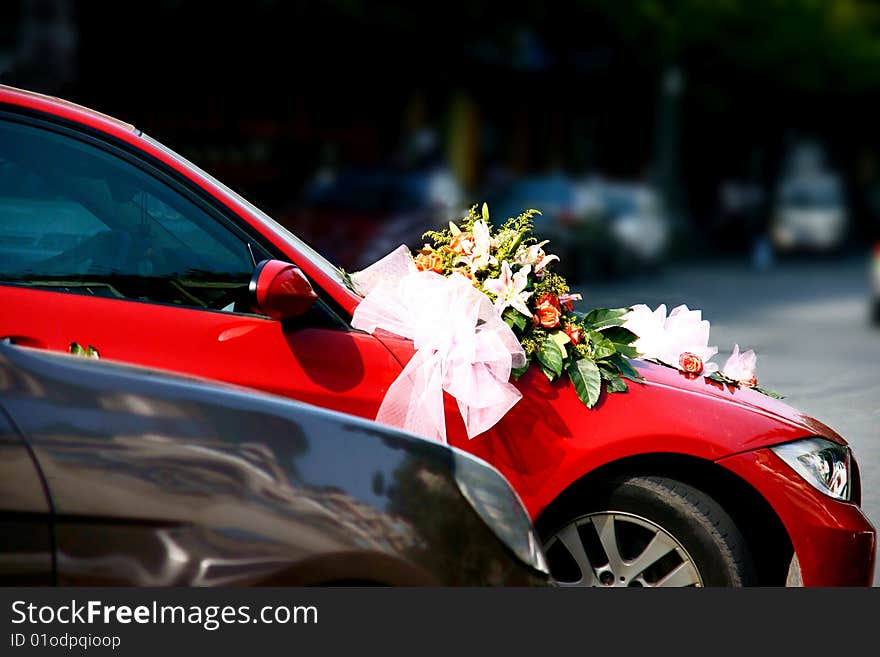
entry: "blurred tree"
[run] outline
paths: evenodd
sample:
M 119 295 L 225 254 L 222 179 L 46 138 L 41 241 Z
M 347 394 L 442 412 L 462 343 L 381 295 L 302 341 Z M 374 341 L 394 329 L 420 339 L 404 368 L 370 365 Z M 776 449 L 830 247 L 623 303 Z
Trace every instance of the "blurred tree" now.
M 691 208 L 697 216 L 710 214 L 718 181 L 724 177 L 754 175 L 754 169 L 747 171 L 759 150 L 763 155 L 760 176 L 765 187 L 771 187 L 787 142 L 793 136 L 808 134 L 831 146 L 834 156 L 850 178 L 855 176 L 859 154 L 867 143 L 876 152 L 880 135 L 872 110 L 880 87 L 880 5 L 872 0 L 634 0 L 628 3 L 611 0 L 581 0 L 577 3 L 608 31 L 610 40 L 628 51 L 636 69 L 648 70 L 653 78 L 660 78 L 667 66 L 681 66 L 688 80 L 682 108 L 681 145 Z
M 636 0 L 621 3 L 614 0 L 581 0 L 581 6 L 601 13 L 643 55 L 645 63 L 660 68 L 671 62 L 684 61 L 691 68 L 707 69 L 732 68 L 751 79 L 758 79 L 800 91 L 827 92 L 830 87 L 855 92 L 874 89 L 880 80 L 880 6 L 868 0 Z
M 789 135 L 808 134 L 833 146 L 832 158 L 852 165 L 851 178 L 868 185 L 855 171 L 864 151 L 880 153 L 880 136 L 874 111 L 880 90 L 880 1 L 857 0 L 557 0 L 552 3 L 497 3 L 487 0 L 408 3 L 371 0 L 255 0 L 244 4 L 195 2 L 190 0 L 68 0 L 78 36 L 75 78 L 65 96 L 133 122 L 185 152 L 272 211 L 317 168 L 328 143 L 335 144 L 339 165 L 381 166 L 412 130 L 411 99 L 425 98 L 425 126 L 448 138 L 437 150 L 461 159 L 456 169 L 479 187 L 490 167 L 523 171 L 560 163 L 568 170 L 593 170 L 619 177 L 638 178 L 649 170 L 669 181 L 672 168 L 681 171 L 683 209 L 701 221 L 717 200 L 718 182 L 729 177 L 759 177 L 769 186 Z M 36 72 L 15 55 L 26 29 L 27 7 L 57 0 L 18 0 L 0 4 L 0 77 L 31 89 L 41 85 Z M 224 157 L 247 141 L 258 142 L 266 162 L 232 167 L 242 157 Z M 660 92 L 666 71 L 678 69 L 686 83 L 674 104 Z M 468 97 L 480 122 L 464 119 L 457 97 Z M 469 133 L 455 142 L 456 125 Z M 126 28 L 137 15 L 137 29 Z

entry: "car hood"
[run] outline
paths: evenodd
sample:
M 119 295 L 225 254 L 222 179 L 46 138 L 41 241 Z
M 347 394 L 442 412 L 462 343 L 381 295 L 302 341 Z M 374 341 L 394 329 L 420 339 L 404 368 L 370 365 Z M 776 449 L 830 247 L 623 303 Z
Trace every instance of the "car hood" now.
M 846 441 L 830 427 L 782 402 L 755 391 L 718 383 L 651 362 L 638 360 L 634 363 L 644 378 L 642 383 L 630 383 L 628 392 L 621 394 L 603 394 L 593 409 L 584 408 L 568 379 L 550 382 L 534 366 L 514 383 L 523 396 L 491 430 L 475 440 L 468 440 L 459 421 L 448 423 L 450 443 L 463 448 L 495 464 L 507 460 L 521 468 L 556 468 L 562 452 L 580 451 L 587 469 L 616 458 L 650 452 L 679 452 L 715 461 L 732 454 L 817 435 L 842 444 Z M 376 334 L 404 366 L 412 356 L 412 342 L 378 330 Z M 447 418 L 457 414 L 455 400 L 448 398 Z
M 710 403 L 715 402 L 739 406 L 746 412 L 760 415 L 783 423 L 812 435 L 818 435 L 842 444 L 847 444 L 844 438 L 824 423 L 794 408 L 783 402 L 751 389 L 722 384 L 708 379 L 703 376 L 693 376 L 672 368 L 646 361 L 636 361 L 639 371 L 644 377 L 646 386 L 680 391 L 690 395 L 696 395 Z

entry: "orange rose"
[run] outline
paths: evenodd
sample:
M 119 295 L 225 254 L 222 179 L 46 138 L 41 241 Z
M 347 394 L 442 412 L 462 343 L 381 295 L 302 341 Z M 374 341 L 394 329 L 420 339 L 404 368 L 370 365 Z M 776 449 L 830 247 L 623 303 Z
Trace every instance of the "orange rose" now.
M 684 352 L 680 355 L 679 362 L 680 368 L 685 372 L 693 374 L 699 374 L 703 369 L 703 362 L 700 357 L 690 352 Z
M 419 271 L 431 271 L 442 274 L 444 270 L 444 260 L 433 251 L 424 249 L 413 259 Z
M 558 296 L 552 293 L 547 292 L 537 299 L 536 303 L 537 305 L 546 304 L 550 304 L 557 309 L 560 309 L 560 300 Z
M 539 324 L 545 328 L 549 329 L 557 327 L 560 323 L 561 311 L 558 297 L 550 293 L 546 293 L 537 300 L 536 305 L 535 315 Z
M 453 252 L 460 255 L 466 255 L 472 252 L 474 245 L 474 238 L 470 233 L 462 232 L 452 238 L 449 245 L 449 249 Z
M 563 331 L 569 338 L 572 344 L 576 345 L 580 343 L 582 339 L 581 330 L 580 328 L 574 325 L 570 324 L 566 324 L 563 329 Z

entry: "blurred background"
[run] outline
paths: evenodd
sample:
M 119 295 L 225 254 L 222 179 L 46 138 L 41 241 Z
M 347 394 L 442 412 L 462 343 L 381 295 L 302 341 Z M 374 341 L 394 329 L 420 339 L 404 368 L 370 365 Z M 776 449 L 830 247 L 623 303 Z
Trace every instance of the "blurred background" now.
M 481 0 L 412 3 L 254 0 L 236 4 L 184 1 L 7 0 L 0 4 L 0 82 L 64 97 L 134 123 L 236 189 L 347 270 L 362 268 L 403 242 L 417 247 L 422 232 L 458 216 L 471 204 L 487 200 L 496 220 L 533 206 L 543 211 L 537 227 L 589 305 L 686 304 L 704 309 L 723 359 L 735 343 L 758 350 L 760 383 L 788 394 L 788 401 L 828 423 L 852 442 L 862 465 L 865 510 L 880 525 L 880 202 L 880 0 L 584 0 L 499 5 Z
M 768 268 L 785 255 L 844 255 L 868 247 L 880 232 L 880 137 L 875 112 L 880 85 L 880 3 L 863 0 L 632 0 L 592 0 L 528 3 L 518 10 L 479 0 L 413 4 L 332 0 L 321 2 L 255 0 L 230 6 L 183 0 L 130 0 L 124 3 L 76 0 L 8 0 L 1 5 L 0 78 L 7 83 L 62 96 L 133 122 L 237 189 L 347 269 L 360 267 L 483 199 L 502 218 L 534 205 L 544 212 L 541 227 L 576 279 L 612 277 L 653 270 L 680 258 L 746 256 L 758 268 Z

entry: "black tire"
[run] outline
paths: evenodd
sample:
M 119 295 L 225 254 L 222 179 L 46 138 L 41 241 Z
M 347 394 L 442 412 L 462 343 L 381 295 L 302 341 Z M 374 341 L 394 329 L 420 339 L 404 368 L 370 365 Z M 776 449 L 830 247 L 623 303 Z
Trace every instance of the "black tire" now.
M 740 587 L 756 584 L 754 565 L 746 542 L 732 519 L 715 500 L 699 490 L 680 481 L 658 476 L 631 476 L 613 479 L 582 492 L 556 509 L 552 509 L 539 520 L 537 527 L 546 548 L 551 571 L 558 582 L 572 581 L 571 569 L 575 561 L 561 539 L 562 532 L 574 525 L 584 546 L 591 547 L 590 532 L 598 538 L 597 530 L 583 529 L 592 524 L 596 527 L 614 514 L 615 538 L 622 557 L 626 558 L 625 529 L 628 523 L 634 528 L 626 531 L 648 531 L 633 523 L 654 526 L 664 532 L 684 549 L 673 551 L 663 558 L 668 561 L 653 566 L 656 575 L 645 571 L 640 585 L 629 572 L 630 581 L 604 573 L 606 580 L 600 585 L 610 585 L 612 580 L 616 586 L 653 585 L 663 580 L 663 568 L 676 568 L 676 558 L 686 562 L 688 557 L 697 571 L 702 586 Z M 604 552 L 594 539 L 592 564 L 603 561 Z M 582 582 L 590 583 L 583 575 L 583 569 L 575 566 L 581 574 Z M 639 549 L 637 545 L 629 551 L 635 555 Z M 648 540 L 633 536 L 628 541 Z M 591 585 L 601 584 L 595 578 Z

